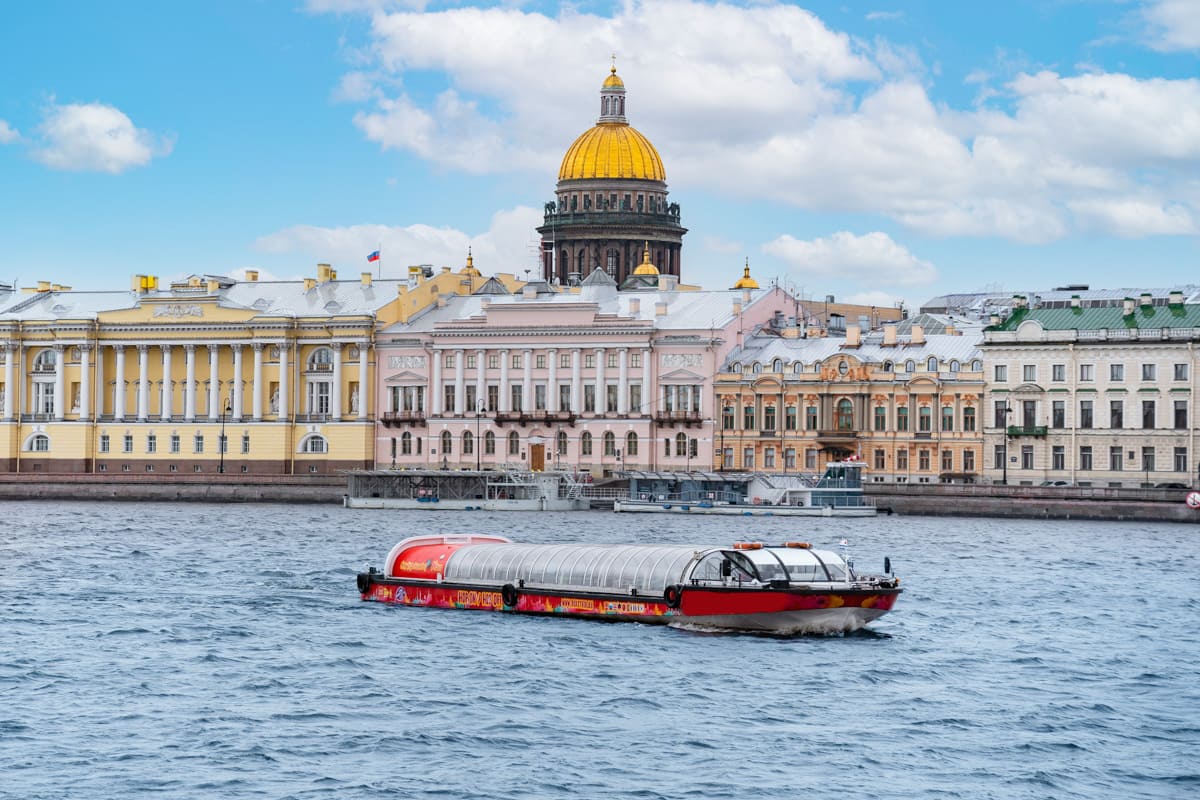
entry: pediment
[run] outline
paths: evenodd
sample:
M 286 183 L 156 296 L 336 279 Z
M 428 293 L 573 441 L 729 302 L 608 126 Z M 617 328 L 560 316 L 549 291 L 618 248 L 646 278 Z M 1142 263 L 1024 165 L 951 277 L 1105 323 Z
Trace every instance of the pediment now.
M 424 384 L 428 380 L 426 376 L 421 374 L 410 371 L 404 371 L 392 375 L 385 378 L 385 383 L 389 384 L 400 383 L 420 383 Z
M 1024 393 L 1028 394 L 1032 393 L 1037 394 L 1044 393 L 1046 390 L 1039 385 L 1032 383 L 1024 383 L 1014 388 L 1013 393 Z
M 673 371 L 659 376 L 659 381 L 684 382 L 695 383 L 704 381 L 703 376 L 686 369 L 678 369 Z

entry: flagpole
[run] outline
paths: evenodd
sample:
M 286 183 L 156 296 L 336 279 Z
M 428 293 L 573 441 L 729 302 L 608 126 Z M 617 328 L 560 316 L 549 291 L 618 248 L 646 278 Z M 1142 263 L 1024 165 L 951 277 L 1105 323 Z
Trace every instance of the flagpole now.
M 382 248 L 380 243 L 377 248 L 379 255 L 377 267 L 377 277 L 382 278 Z

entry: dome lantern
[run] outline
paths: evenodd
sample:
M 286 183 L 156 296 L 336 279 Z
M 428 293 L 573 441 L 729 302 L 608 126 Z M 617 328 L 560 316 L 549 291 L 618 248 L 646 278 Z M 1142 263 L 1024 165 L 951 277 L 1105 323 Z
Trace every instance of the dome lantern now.
M 625 88 L 623 82 L 616 72 L 614 55 L 614 63 L 610 70 L 610 74 L 603 83 L 601 90 L 601 112 L 597 123 L 607 123 L 628 124 L 625 114 Z
M 747 257 L 743 276 L 733 285 L 732 289 L 756 289 L 760 288 L 756 280 L 751 277 Z

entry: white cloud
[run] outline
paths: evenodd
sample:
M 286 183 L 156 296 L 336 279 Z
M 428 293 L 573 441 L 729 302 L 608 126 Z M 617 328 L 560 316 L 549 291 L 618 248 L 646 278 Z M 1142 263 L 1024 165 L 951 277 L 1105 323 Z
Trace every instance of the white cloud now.
M 1195 0 L 1150 0 L 1141 11 L 1147 26 L 1145 37 L 1148 44 L 1155 49 L 1163 51 L 1179 51 L 1200 49 L 1200 11 Z
M 913 285 L 931 283 L 937 276 L 937 271 L 931 263 L 917 258 L 883 232 L 873 232 L 860 236 L 842 230 L 826 238 L 804 241 L 785 234 L 763 245 L 763 251 L 787 263 L 797 276 L 825 278 L 853 276 L 860 283 L 881 285 Z
M 1152 235 L 1200 234 L 1195 215 L 1189 209 L 1177 204 L 1164 206 L 1157 202 L 1142 202 L 1132 199 L 1116 200 L 1083 200 L 1073 201 L 1070 206 L 1084 224 L 1094 231 L 1126 238 L 1136 238 Z
M 11 127 L 5 120 L 0 120 L 0 145 L 12 143 L 18 141 L 20 138 L 19 132 Z
M 376 87 L 376 79 L 367 73 L 359 72 L 349 72 L 344 75 L 330 96 L 335 102 L 362 103 L 380 96 L 379 91 Z
M 706 235 L 702 237 L 701 244 L 706 250 L 723 255 L 728 255 L 743 252 L 743 246 L 742 242 L 727 239 L 716 235 Z
M 115 174 L 136 166 L 144 166 L 155 157 L 169 155 L 174 141 L 135 127 L 128 116 L 115 107 L 99 103 L 52 105 L 38 130 L 39 141 L 32 154 L 35 159 L 53 168 L 72 171 L 100 171 Z
M 874 11 L 866 14 L 866 20 L 871 21 L 889 21 L 902 18 L 905 14 L 901 11 Z
M 341 227 L 293 226 L 261 237 L 254 242 L 255 249 L 268 253 L 301 255 L 311 262 L 327 262 L 345 270 L 367 271 L 374 267 L 365 260 L 368 254 L 378 248 L 382 251 L 382 271 L 385 277 L 403 277 L 409 265 L 422 264 L 462 267 L 471 248 L 477 267 L 486 274 L 501 272 L 519 273 L 536 267 L 537 252 L 530 249 L 532 231 L 542 220 L 542 212 L 527 206 L 495 213 L 487 231 L 477 235 L 446 227 L 438 228 L 422 224 L 403 226 L 371 225 L 367 224 Z
M 901 304 L 906 302 L 904 298 L 898 295 L 876 290 L 855 293 L 839 297 L 839 302 L 868 306 L 885 307 L 897 307 Z

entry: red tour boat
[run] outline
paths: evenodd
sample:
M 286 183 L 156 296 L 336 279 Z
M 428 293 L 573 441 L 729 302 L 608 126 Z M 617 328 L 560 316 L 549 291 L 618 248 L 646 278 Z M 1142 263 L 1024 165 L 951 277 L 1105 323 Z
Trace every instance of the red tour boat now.
M 901 591 L 898 578 L 891 575 L 859 575 L 841 555 L 800 542 L 771 545 L 739 542 L 730 547 L 646 544 L 633 545 L 519 544 L 498 535 L 422 535 L 403 540 L 389 552 L 382 572 L 372 567 L 356 579 L 363 600 L 407 605 L 511 612 L 665 624 L 700 628 L 792 634 L 826 634 L 852 632 L 890 611 Z M 890 561 L 885 559 L 884 573 L 890 573 Z

